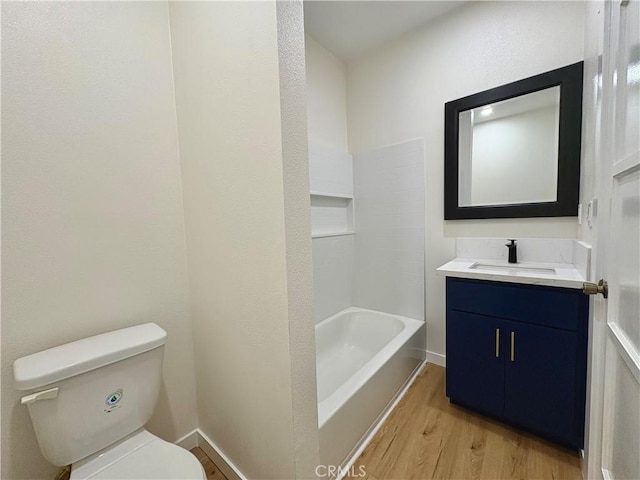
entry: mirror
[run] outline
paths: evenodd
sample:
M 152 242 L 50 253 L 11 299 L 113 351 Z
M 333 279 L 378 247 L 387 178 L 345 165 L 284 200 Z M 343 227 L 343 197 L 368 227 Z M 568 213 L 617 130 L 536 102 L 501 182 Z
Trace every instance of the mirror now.
M 582 62 L 450 102 L 445 105 L 445 219 L 511 218 L 578 215 L 582 86 Z
M 484 206 L 557 201 L 557 162 L 559 119 L 559 86 L 551 88 L 468 110 L 459 113 L 459 133 L 458 138 L 459 172 L 458 201 L 460 206 Z

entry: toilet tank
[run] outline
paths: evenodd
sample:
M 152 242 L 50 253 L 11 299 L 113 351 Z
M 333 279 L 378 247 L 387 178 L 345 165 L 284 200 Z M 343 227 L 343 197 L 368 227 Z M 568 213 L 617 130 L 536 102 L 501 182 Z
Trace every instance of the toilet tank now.
M 28 393 L 22 399 L 22 403 L 27 405 L 42 455 L 50 462 L 59 466 L 71 464 L 116 442 L 145 424 L 152 414 L 160 390 L 162 359 L 167 333 L 155 323 L 147 323 L 79 340 L 18 359 L 13 365 L 15 387 Z

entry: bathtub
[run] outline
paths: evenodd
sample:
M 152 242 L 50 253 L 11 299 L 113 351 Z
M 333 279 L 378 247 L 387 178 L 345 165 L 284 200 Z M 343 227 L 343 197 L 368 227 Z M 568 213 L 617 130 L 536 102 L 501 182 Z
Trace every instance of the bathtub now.
M 351 307 L 316 324 L 316 351 L 320 453 L 320 461 L 322 465 L 344 466 L 379 420 L 412 375 L 424 363 L 426 338 L 424 322 L 404 317 L 355 307 Z

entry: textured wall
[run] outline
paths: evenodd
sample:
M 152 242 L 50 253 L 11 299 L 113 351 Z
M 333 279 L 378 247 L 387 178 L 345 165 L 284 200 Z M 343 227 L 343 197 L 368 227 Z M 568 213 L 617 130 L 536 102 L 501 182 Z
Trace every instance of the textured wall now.
M 310 270 L 308 180 L 304 124 L 300 94 L 302 38 L 293 15 L 284 5 L 281 18 L 274 2 L 177 2 L 170 5 L 171 27 L 178 119 L 195 349 L 200 427 L 248 478 L 292 478 L 314 458 L 314 432 L 307 429 L 315 417 L 313 326 L 310 309 Z M 279 47 L 289 49 L 291 65 L 280 57 Z M 279 28 L 286 29 L 290 25 L 293 38 L 279 37 Z M 297 122 L 296 129 L 288 121 Z
M 188 315 L 188 295 L 176 117 L 172 78 L 167 4 L 160 3 L 43 3 L 3 2 L 2 9 L 2 468 L 1 478 L 52 478 L 56 470 L 40 456 L 28 414 L 12 384 L 12 362 L 21 356 L 81 338 L 138 323 L 156 322 L 168 332 L 160 401 L 148 429 L 172 442 L 197 426 L 191 326 Z
M 428 350 L 444 354 L 444 280 L 435 276 L 435 269 L 455 256 L 455 236 L 506 237 L 575 237 L 577 232 L 576 218 L 535 219 L 480 221 L 443 221 L 443 197 L 444 103 L 467 95 L 579 61 L 582 57 L 583 41 L 584 5 L 580 2 L 468 2 L 470 3 L 350 64 L 347 78 L 349 147 L 352 155 L 415 138 L 425 138 L 426 184 L 426 290 Z
M 285 233 L 286 237 L 286 264 L 288 303 L 293 420 L 295 479 L 316 478 L 315 469 L 319 461 L 319 446 L 316 378 L 315 331 L 312 312 L 313 280 L 312 247 L 310 237 L 309 170 L 306 121 L 307 117 L 303 10 L 302 1 L 277 2 L 278 44 L 280 79 L 280 99 L 282 134 Z

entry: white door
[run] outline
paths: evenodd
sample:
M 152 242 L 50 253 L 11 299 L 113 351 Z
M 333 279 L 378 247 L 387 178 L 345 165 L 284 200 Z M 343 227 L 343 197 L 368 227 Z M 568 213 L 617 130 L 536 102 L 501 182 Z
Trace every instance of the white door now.
M 640 479 L 640 24 L 640 0 L 614 0 L 605 3 L 604 20 L 604 45 L 602 59 L 602 95 L 600 133 L 600 152 L 598 156 L 598 232 L 594 252 L 597 277 L 608 281 L 608 300 L 599 295 L 594 302 L 594 319 L 592 332 L 590 417 L 587 448 L 588 458 L 587 472 L 590 479 Z

